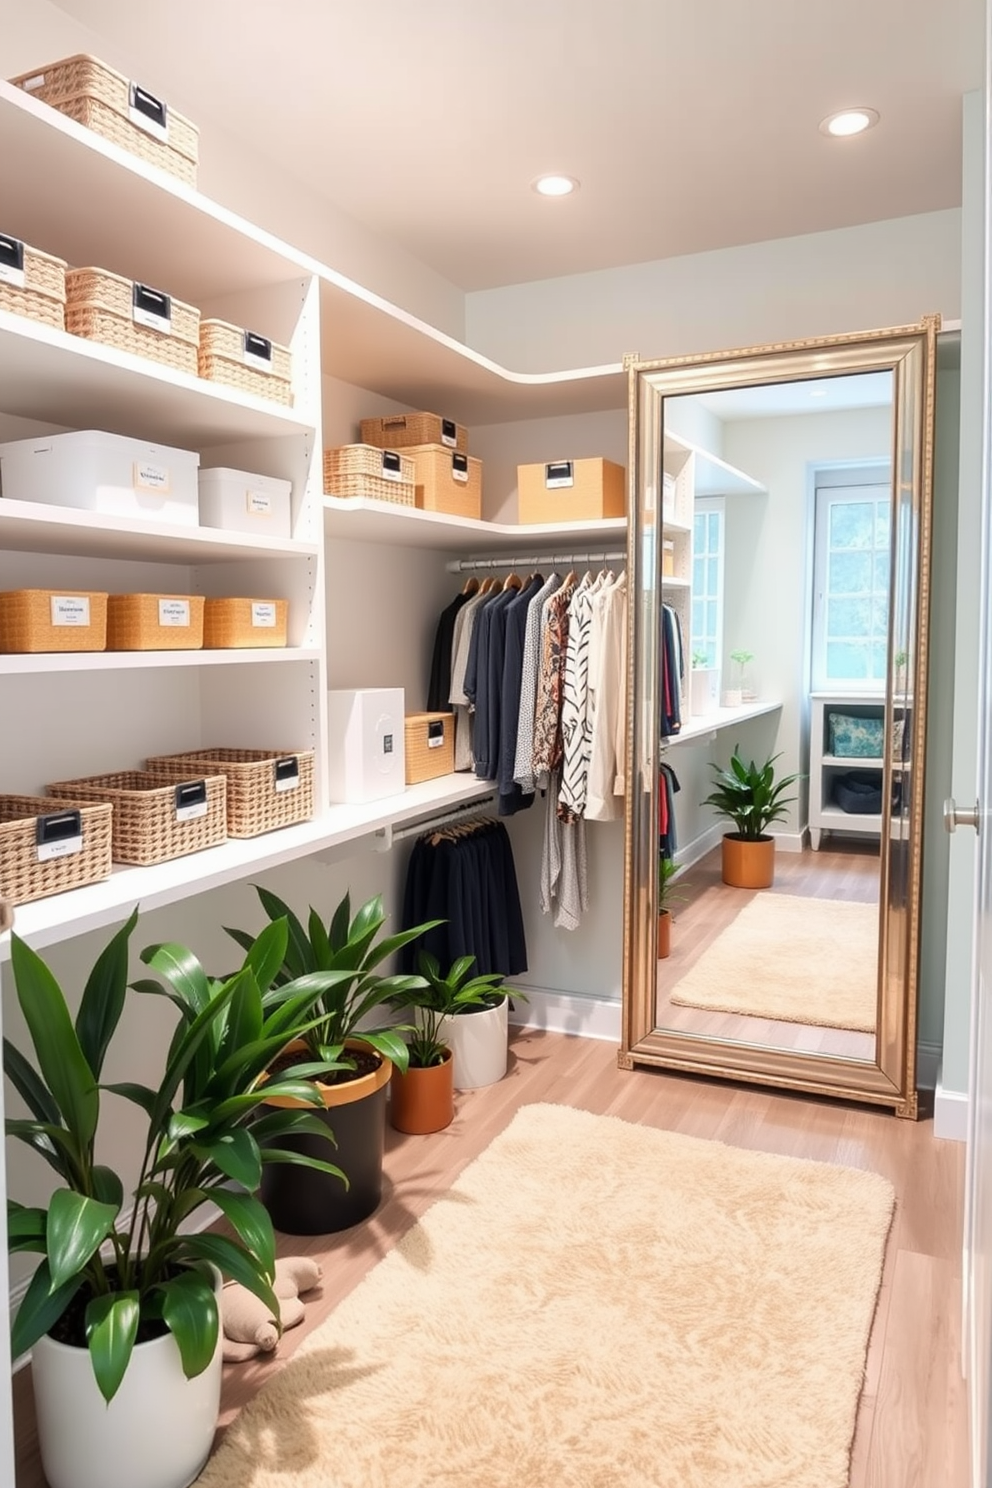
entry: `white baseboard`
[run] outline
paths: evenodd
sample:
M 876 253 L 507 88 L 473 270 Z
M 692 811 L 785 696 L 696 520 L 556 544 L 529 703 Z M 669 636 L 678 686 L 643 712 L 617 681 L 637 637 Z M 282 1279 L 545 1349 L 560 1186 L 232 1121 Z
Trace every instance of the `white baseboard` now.
M 935 1088 L 933 1133 L 936 1138 L 966 1142 L 968 1131 L 968 1093 L 945 1089 L 942 1080 L 942 1068 L 937 1073 Z
M 525 990 L 528 1001 L 517 1000 L 510 1015 L 510 1022 L 518 1026 L 533 1027 L 567 1034 L 619 1043 L 621 1031 L 621 1005 L 619 999 L 606 999 L 529 986 Z
M 785 852 L 798 854 L 803 851 L 807 836 L 807 829 L 803 828 L 799 833 L 786 832 L 777 832 L 773 830 L 770 834 L 775 838 L 776 850 Z
M 725 831 L 725 824 L 717 822 L 696 838 L 676 851 L 674 860 L 679 868 L 684 869 L 692 866 L 720 844 Z

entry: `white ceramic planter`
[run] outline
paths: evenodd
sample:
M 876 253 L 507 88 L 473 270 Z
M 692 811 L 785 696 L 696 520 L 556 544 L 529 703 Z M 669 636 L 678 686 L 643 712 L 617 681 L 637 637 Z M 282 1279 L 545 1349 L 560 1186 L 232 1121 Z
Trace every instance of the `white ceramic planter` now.
M 504 997 L 498 1006 L 444 1018 L 442 1022 L 441 1037 L 452 1048 L 454 1063 L 454 1086 L 461 1090 L 478 1088 L 498 1082 L 506 1073 L 508 1057 L 508 998 Z
M 720 673 L 716 669 L 694 668 L 690 675 L 690 711 L 692 716 L 703 716 L 719 707 L 719 689 Z
M 185 1488 L 198 1476 L 210 1452 L 218 1419 L 222 1368 L 221 1338 L 209 1367 L 189 1382 L 183 1374 L 178 1346 L 170 1333 L 160 1338 L 136 1346 L 122 1384 L 108 1406 L 96 1384 L 88 1350 L 59 1343 L 46 1336 L 33 1346 L 32 1372 L 42 1466 L 50 1488 Z

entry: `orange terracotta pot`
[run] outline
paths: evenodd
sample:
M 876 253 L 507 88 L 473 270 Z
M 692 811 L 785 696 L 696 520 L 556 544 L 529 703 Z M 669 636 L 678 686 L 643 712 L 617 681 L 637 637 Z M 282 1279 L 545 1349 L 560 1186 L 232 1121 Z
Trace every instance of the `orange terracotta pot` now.
M 670 911 L 663 910 L 659 912 L 657 924 L 657 959 L 664 959 L 670 957 L 671 943 L 671 929 L 672 917 Z
M 453 1061 L 450 1048 L 445 1048 L 443 1063 L 425 1068 L 410 1067 L 405 1074 L 394 1068 L 390 1085 L 390 1121 L 395 1129 L 408 1134 L 426 1134 L 441 1130 L 451 1123 L 454 1113 L 453 1086 Z
M 756 840 L 741 839 L 734 834 L 725 834 L 722 840 L 722 879 L 725 884 L 746 889 L 758 889 L 770 887 L 774 880 L 774 864 L 775 842 L 771 836 L 765 836 Z

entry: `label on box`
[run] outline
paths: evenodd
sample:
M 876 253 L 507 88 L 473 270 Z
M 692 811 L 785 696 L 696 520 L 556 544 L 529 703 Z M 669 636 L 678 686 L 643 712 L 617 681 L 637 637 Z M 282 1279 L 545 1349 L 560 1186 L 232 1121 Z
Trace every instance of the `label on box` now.
M 574 486 L 573 467 L 572 460 L 546 464 L 545 486 L 548 490 L 568 488 Z
M 251 625 L 256 628 L 275 628 L 277 621 L 277 608 L 275 603 L 269 602 L 252 602 L 251 609 Z
M 455 421 L 442 418 L 441 423 L 441 444 L 454 449 L 457 445 L 457 427 Z
M 383 735 L 382 739 L 383 753 L 388 756 L 393 753 L 394 741 L 394 737 L 392 733 Z
M 397 482 L 402 480 L 402 469 L 401 458 L 397 453 L 390 451 L 382 451 L 381 472 L 383 478 Z
M 147 492 L 167 495 L 171 489 L 170 467 L 144 462 L 133 462 L 132 471 L 132 485 L 135 492 Z
M 465 485 L 468 481 L 469 477 L 468 458 L 466 455 L 455 452 L 452 457 L 452 477 L 456 481 Z
M 138 282 L 132 284 L 132 318 L 135 323 L 164 334 L 171 334 L 171 296 Z
M 82 850 L 82 828 L 81 813 L 77 808 L 41 816 L 36 819 L 35 832 L 37 861 L 44 862 L 77 854 Z
M 158 606 L 159 626 L 164 628 L 173 627 L 190 627 L 190 604 L 187 599 L 159 599 Z
M 246 510 L 249 515 L 258 516 L 268 516 L 272 514 L 272 497 L 265 492 L 248 489 L 246 493 Z
M 129 86 L 129 106 L 128 115 L 130 122 L 161 142 L 168 143 L 169 138 L 167 105 L 149 92 L 133 82 Z
M 26 79 L 20 86 L 26 91 L 35 91 L 43 87 L 45 82 L 45 74 L 41 73 Z
M 300 782 L 299 759 L 294 756 L 274 761 L 274 787 L 277 793 L 292 790 L 299 787 Z
M 270 374 L 274 372 L 272 349 L 272 344 L 270 340 L 247 330 L 243 334 L 243 345 L 242 352 L 245 365 Z
M 429 749 L 433 749 L 443 747 L 445 741 L 443 720 L 436 720 L 428 723 L 427 734 L 427 745 Z
M 50 600 L 51 626 L 56 627 L 87 627 L 91 624 L 90 607 L 90 598 L 85 596 L 61 596 L 53 595 Z
M 22 241 L 0 233 L 0 282 L 19 289 L 25 289 L 24 246 Z
M 204 817 L 208 811 L 207 788 L 205 779 L 181 784 L 175 787 L 175 817 L 177 821 L 186 821 Z

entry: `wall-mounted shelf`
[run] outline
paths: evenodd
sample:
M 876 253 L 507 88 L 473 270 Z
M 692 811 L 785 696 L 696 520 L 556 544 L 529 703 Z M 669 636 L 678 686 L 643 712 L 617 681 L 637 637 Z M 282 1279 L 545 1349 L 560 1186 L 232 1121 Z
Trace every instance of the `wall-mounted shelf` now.
M 779 711 L 783 705 L 779 701 L 760 701 L 731 708 L 720 708 L 704 714 L 690 718 L 684 722 L 679 733 L 663 741 L 663 746 L 674 747 L 683 744 L 704 742 L 718 732 L 767 714 Z
M 74 673 L 163 668 L 273 664 L 289 664 L 319 660 L 322 653 L 318 648 L 283 647 L 239 649 L 22 654 L 0 656 L 0 676 L 66 672 Z
M 329 537 L 367 542 L 388 542 L 455 552 L 494 552 L 511 544 L 540 546 L 553 543 L 568 547 L 626 541 L 626 518 L 606 518 L 595 521 L 552 524 L 513 524 L 488 522 L 421 510 L 417 508 L 363 498 L 339 498 L 324 496 L 324 530 Z
M 693 498 L 720 496 L 767 494 L 767 488 L 754 478 L 723 460 L 688 441 L 667 432 L 664 441 L 665 453 L 670 456 L 693 455 Z

